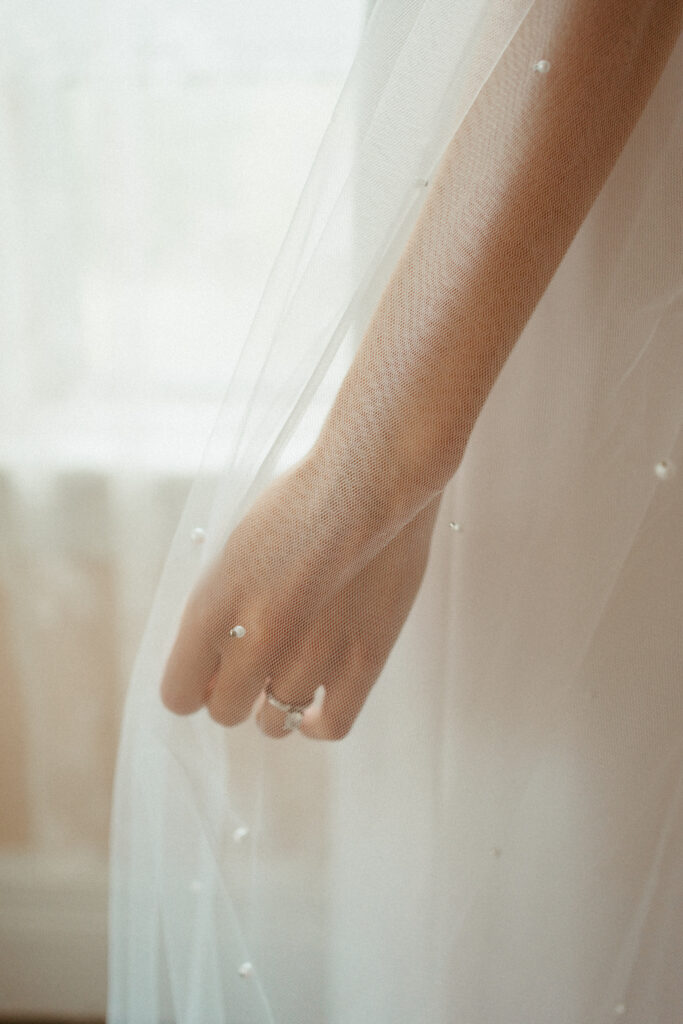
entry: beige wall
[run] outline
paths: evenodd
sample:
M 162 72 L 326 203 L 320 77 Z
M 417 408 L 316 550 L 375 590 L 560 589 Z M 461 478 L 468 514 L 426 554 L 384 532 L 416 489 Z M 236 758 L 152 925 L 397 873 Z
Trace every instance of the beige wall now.
M 6 465 L 0 468 L 0 515 L 3 527 L 0 549 L 0 971 L 0 1013 L 99 1014 L 104 1010 L 106 957 L 106 875 L 109 813 L 119 727 L 127 679 L 164 557 L 190 478 L 160 469 L 154 473 L 71 464 L 37 472 Z

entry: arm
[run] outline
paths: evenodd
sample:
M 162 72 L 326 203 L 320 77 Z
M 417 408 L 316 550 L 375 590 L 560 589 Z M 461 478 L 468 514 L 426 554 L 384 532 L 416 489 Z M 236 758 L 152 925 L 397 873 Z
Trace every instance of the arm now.
M 309 737 L 340 738 L 348 732 L 399 634 L 421 581 L 441 491 L 457 468 L 475 422 L 503 364 L 621 151 L 663 68 L 680 30 L 683 0 L 550 0 L 535 6 L 445 154 L 414 231 L 388 285 L 313 450 L 305 460 L 265 491 L 230 536 L 223 551 L 189 599 L 163 681 L 162 696 L 169 709 L 185 714 L 205 705 L 220 724 L 234 725 L 248 717 L 256 700 L 260 726 L 271 736 L 285 736 L 281 712 L 263 704 L 265 682 L 283 703 L 306 704 L 321 682 L 326 690 L 322 713 L 308 711 L 300 730 Z M 545 18 L 553 46 L 544 53 L 528 52 L 528 63 L 518 66 L 525 38 L 542 38 Z M 500 136 L 490 131 L 491 113 L 503 111 L 507 130 Z M 230 627 L 238 623 L 247 628 L 243 639 L 230 638 Z M 531 70 L 539 58 L 551 62 L 546 75 Z
M 599 0 L 574 0 L 564 5 L 560 27 L 553 27 L 551 49 L 542 53 L 528 50 L 528 68 L 498 66 L 445 154 L 415 230 L 387 288 L 322 431 L 312 459 L 331 480 L 344 467 L 347 478 L 356 481 L 359 498 L 376 509 L 383 528 L 395 529 L 445 486 L 458 467 L 476 419 L 499 372 L 599 192 L 644 107 L 680 31 L 683 7 L 680 0 Z M 493 138 L 489 126 L 503 109 L 509 114 L 504 138 Z M 532 70 L 537 57 L 550 61 L 547 74 Z M 548 17 L 533 10 L 528 18 Z M 514 96 L 510 82 L 519 83 Z

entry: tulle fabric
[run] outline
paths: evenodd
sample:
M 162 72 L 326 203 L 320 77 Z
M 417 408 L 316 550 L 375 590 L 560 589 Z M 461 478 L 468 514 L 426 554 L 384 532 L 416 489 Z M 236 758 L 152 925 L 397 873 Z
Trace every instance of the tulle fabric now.
M 422 588 L 388 662 L 350 734 L 339 744 L 263 737 L 251 722 L 224 730 L 205 711 L 180 719 L 161 706 L 159 683 L 187 595 L 257 494 L 310 446 L 417 218 L 436 165 L 482 88 L 504 57 L 511 74 L 552 74 L 541 65 L 558 29 L 552 3 L 379 0 L 245 344 L 168 558 L 131 683 L 119 755 L 112 828 L 109 1022 L 113 1024 L 362 1024 L 513 1024 L 628 1021 L 667 1024 L 683 1020 L 683 724 L 681 600 L 683 586 L 681 264 L 681 40 L 677 44 L 629 141 L 492 388 L 457 472 L 443 495 Z M 506 110 L 499 109 L 490 133 L 506 133 Z

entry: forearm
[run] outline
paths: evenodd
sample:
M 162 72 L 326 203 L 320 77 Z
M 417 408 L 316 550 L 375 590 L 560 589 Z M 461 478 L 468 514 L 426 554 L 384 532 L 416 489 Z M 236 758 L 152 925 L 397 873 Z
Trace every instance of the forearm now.
M 520 47 L 513 46 L 487 83 L 443 158 L 415 229 L 387 287 L 313 450 L 322 475 L 343 473 L 366 509 L 376 508 L 379 520 L 398 528 L 445 486 L 459 465 L 474 424 L 501 369 L 614 164 L 659 77 L 681 27 L 681 0 L 624 3 L 620 0 L 573 0 L 529 15 L 559 21 L 551 30 L 552 47 L 544 53 L 528 52 L 527 66 L 519 66 Z M 503 136 L 491 132 L 491 113 L 509 112 Z M 533 71 L 533 62 L 542 57 L 551 63 L 547 75 Z

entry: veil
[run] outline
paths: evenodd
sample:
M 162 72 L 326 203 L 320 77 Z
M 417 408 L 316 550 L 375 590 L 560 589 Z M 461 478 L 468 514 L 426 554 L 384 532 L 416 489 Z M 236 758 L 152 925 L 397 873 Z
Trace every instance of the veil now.
M 513 163 L 526 127 L 521 104 L 542 95 L 558 65 L 572 0 L 378 0 L 244 344 L 167 560 L 129 688 L 117 768 L 111 846 L 109 1024 L 416 1024 L 585 1024 L 615 1020 L 667 1024 L 683 1019 L 683 747 L 681 591 L 683 578 L 681 384 L 683 380 L 681 40 L 674 42 L 635 125 L 503 365 L 495 370 L 455 474 L 441 494 L 418 591 L 386 662 L 350 732 L 338 744 L 312 740 L 295 730 L 281 741 L 265 737 L 251 719 L 227 729 L 206 712 L 175 716 L 161 703 L 160 685 L 187 603 L 246 513 L 313 445 L 430 196 L 444 155 L 478 108 L 483 124 L 475 171 L 482 182 L 501 155 Z M 647 66 L 646 17 L 667 4 L 627 4 L 631 69 Z M 391 309 L 393 330 L 408 337 L 414 326 L 409 299 Z M 453 242 L 463 259 L 478 257 L 459 221 Z M 587 67 L 609 66 L 609 38 L 586 57 Z M 428 252 L 412 291 L 435 287 Z M 478 206 L 476 224 L 495 220 L 496 210 Z M 445 223 L 455 196 L 439 195 Z M 368 630 L 377 628 L 377 613 L 366 607 Z M 341 491 L 338 514 L 356 499 Z M 316 701 L 328 697 L 321 677 Z

